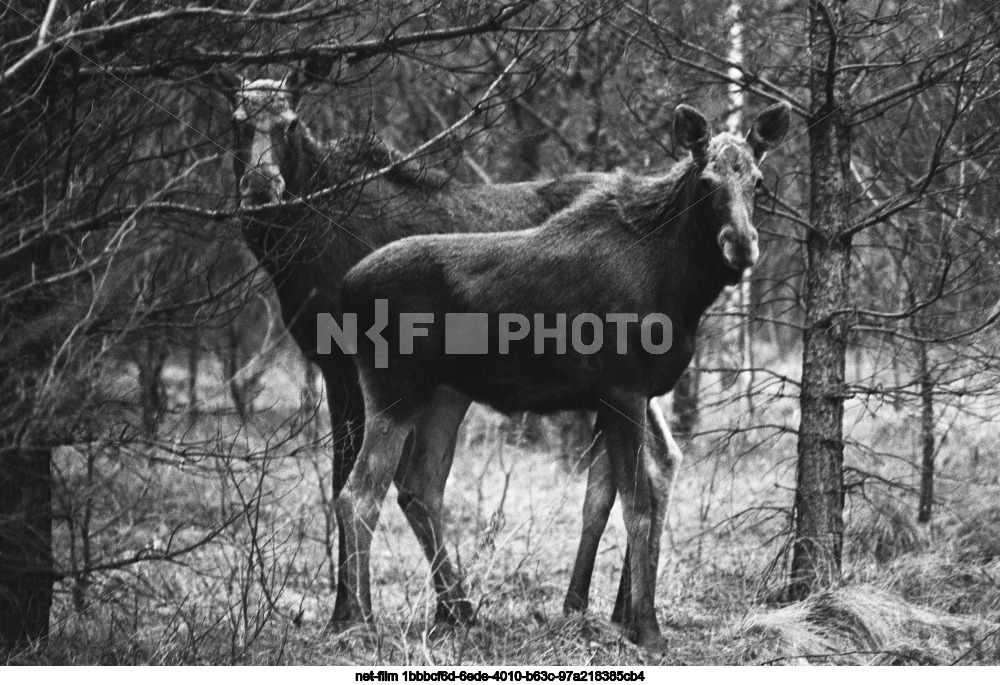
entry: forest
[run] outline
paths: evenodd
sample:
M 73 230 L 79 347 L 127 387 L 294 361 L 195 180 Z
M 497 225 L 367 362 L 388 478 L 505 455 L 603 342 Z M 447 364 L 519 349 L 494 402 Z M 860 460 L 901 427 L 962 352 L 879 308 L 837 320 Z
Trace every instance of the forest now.
M 0 663 L 19 665 L 796 665 L 965 665 L 1000 662 L 1000 3 L 978 0 L 919 2 L 816 0 L 326 0 L 0 0 Z M 744 136 L 774 105 L 791 115 L 787 135 L 762 158 L 753 214 L 761 256 L 703 315 L 692 362 L 669 394 L 655 400 L 683 454 L 657 553 L 655 615 L 670 648 L 655 654 L 632 643 L 615 597 L 628 559 L 621 503 L 601 530 L 587 600 L 564 611 L 578 544 L 589 529 L 582 512 L 590 467 L 602 445 L 587 411 L 502 414 L 474 403 L 460 426 L 443 500 L 443 545 L 469 600 L 473 622 L 449 626 L 434 609 L 437 585 L 401 490 L 386 496 L 370 550 L 373 624 L 338 627 L 338 570 L 345 554 L 337 504 L 363 414 L 355 383 L 316 354 L 315 313 L 337 309 L 342 276 L 373 249 L 409 234 L 478 231 L 487 219 L 532 229 L 623 171 L 653 177 L 696 155 L 678 120 L 693 107 L 720 133 Z

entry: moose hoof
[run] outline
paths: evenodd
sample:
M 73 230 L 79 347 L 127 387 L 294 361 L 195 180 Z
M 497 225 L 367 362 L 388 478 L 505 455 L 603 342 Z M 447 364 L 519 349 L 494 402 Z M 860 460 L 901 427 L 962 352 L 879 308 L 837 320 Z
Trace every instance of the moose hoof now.
M 666 655 L 668 652 L 669 644 L 668 640 L 659 633 L 648 633 L 640 636 L 636 643 L 642 650 L 655 655 Z
M 342 633 L 348 630 L 359 625 L 364 625 L 362 621 L 346 619 L 331 618 L 327 623 L 325 629 L 326 633 L 337 634 Z
M 358 624 L 354 622 L 344 619 L 331 617 L 325 627 L 325 632 L 332 634 L 339 634 Z
M 614 624 L 624 627 L 629 627 L 633 623 L 632 618 L 632 612 L 631 607 L 625 608 L 615 606 L 612 612 L 610 621 Z
M 565 615 L 570 615 L 576 613 L 582 613 L 586 611 L 588 606 L 587 600 L 575 593 L 569 593 L 564 602 L 563 611 Z
M 463 599 L 446 602 L 439 602 L 436 609 L 435 618 L 436 622 L 452 625 L 465 625 L 472 624 L 474 620 L 474 612 L 471 604 L 468 600 Z
M 326 624 L 326 632 L 335 634 L 344 632 L 352 628 L 363 626 L 371 627 L 372 624 L 370 620 L 366 620 L 351 614 L 345 611 L 335 611 L 333 615 Z

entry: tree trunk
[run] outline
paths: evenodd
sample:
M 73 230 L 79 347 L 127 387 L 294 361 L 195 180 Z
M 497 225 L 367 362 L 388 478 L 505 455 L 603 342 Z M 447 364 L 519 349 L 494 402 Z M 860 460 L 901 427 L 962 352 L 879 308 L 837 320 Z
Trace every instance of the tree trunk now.
M 9 84 L 3 89 L 4 110 L 0 120 L 0 149 L 5 150 L 0 179 L 0 297 L 0 407 L 0 650 L 18 651 L 47 638 L 54 577 L 52 572 L 51 447 L 46 438 L 35 436 L 47 426 L 33 426 L 33 405 L 37 389 L 35 381 L 46 367 L 52 337 L 63 340 L 52 314 L 57 299 L 43 285 L 69 250 L 56 230 L 46 230 L 44 239 L 25 238 L 30 222 L 45 215 L 46 207 L 58 205 L 57 197 L 45 195 L 51 187 L 36 170 L 48 166 L 48 132 L 67 126 L 48 80 L 35 85 L 30 99 L 10 101 L 8 95 L 15 95 Z M 0 23 L 0 41 L 6 46 L 16 24 L 9 17 Z
M 726 369 L 722 373 L 723 386 L 727 388 L 736 387 L 738 402 L 746 404 L 739 407 L 739 415 L 748 415 L 753 411 L 752 396 L 752 363 L 750 353 L 750 286 L 752 278 L 752 269 L 747 269 L 742 280 L 724 295 L 720 308 L 724 315 L 722 341 Z M 729 115 L 726 121 L 726 128 L 733 134 L 739 136 L 743 135 L 745 96 L 743 88 L 740 84 L 742 73 L 741 67 L 744 61 L 744 48 L 742 15 L 742 1 L 736 0 L 727 7 L 727 18 L 730 23 L 727 59 L 732 66 L 727 72 L 733 81 L 728 85 Z
M 166 401 L 166 394 L 163 383 L 163 371 L 166 361 L 168 351 L 166 346 L 161 342 L 153 339 L 148 339 L 142 343 L 137 357 L 138 379 L 140 394 L 140 404 L 143 428 L 146 434 L 151 437 L 156 436 Z
M 52 601 L 52 565 L 51 546 L 52 528 L 51 505 L 51 448 L 26 448 L 7 434 L 0 445 L 0 555 L 0 648 L 19 650 L 47 637 L 49 630 L 49 611 Z
M 918 372 L 920 381 L 921 413 L 922 460 L 920 494 L 917 519 L 919 523 L 929 523 L 932 515 L 934 476 L 935 466 L 934 402 L 933 398 L 934 388 L 934 382 L 930 372 L 927 345 L 922 342 L 917 342 Z
M 188 369 L 187 386 L 187 401 L 188 399 L 187 413 L 192 421 L 197 419 L 199 413 L 198 404 L 197 386 L 198 380 L 199 361 L 198 354 L 199 350 L 197 342 L 192 341 L 188 349 L 188 354 L 187 365 Z
M 534 108 L 536 103 L 532 93 L 526 93 L 521 99 L 513 101 L 510 109 L 517 132 L 516 136 L 512 142 L 513 150 L 508 162 L 512 171 L 507 175 L 514 179 L 535 179 L 541 172 L 541 151 L 548 134 L 535 118 L 529 114 L 526 108 Z
M 798 443 L 794 541 L 788 597 L 801 600 L 815 588 L 828 586 L 840 578 L 843 536 L 843 402 L 844 398 L 847 324 L 838 312 L 848 308 L 851 239 L 843 233 L 849 219 L 850 130 L 843 109 L 838 105 L 834 80 L 837 57 L 835 28 L 841 24 L 840 7 L 827 9 L 812 1 L 809 8 L 810 32 L 812 114 L 809 131 L 810 177 L 810 228 L 806 236 L 807 268 L 802 383 L 800 401 L 801 418 Z

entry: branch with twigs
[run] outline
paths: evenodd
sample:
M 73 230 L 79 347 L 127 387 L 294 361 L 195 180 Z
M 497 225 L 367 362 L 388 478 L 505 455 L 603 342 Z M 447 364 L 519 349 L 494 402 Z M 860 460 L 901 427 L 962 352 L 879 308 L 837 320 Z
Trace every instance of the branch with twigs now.
M 493 100 L 501 86 L 508 78 L 522 58 L 516 55 L 476 101 L 465 115 L 413 150 L 381 168 L 351 180 L 305 196 L 285 201 L 274 202 L 235 211 L 223 209 L 209 209 L 187 204 L 164 201 L 147 202 L 140 205 L 132 205 L 109 208 L 91 217 L 62 227 L 60 232 L 68 234 L 83 233 L 105 229 L 118 221 L 131 220 L 140 215 L 155 214 L 175 214 L 215 222 L 266 214 L 275 210 L 296 207 L 308 207 L 316 202 L 350 189 L 362 186 L 388 174 L 431 151 L 478 115 L 496 106 Z
M 327 43 L 259 52 L 232 50 L 224 51 L 192 50 L 165 63 L 151 64 L 102 66 L 81 70 L 84 74 L 119 74 L 133 77 L 148 76 L 168 77 L 178 68 L 210 68 L 237 63 L 247 65 L 287 64 L 310 59 L 331 62 L 346 58 L 350 64 L 375 56 L 397 53 L 404 48 L 467 37 L 497 31 L 534 4 L 534 0 L 519 0 L 512 4 L 505 4 L 482 21 L 461 26 L 402 34 L 391 32 L 384 37 L 348 43 Z M 206 18 L 220 19 L 244 23 L 306 21 L 311 17 L 305 13 L 308 7 L 284 13 L 244 14 L 212 7 L 182 7 L 152 12 L 97 26 L 77 28 L 81 20 L 62 22 L 72 28 L 58 35 L 51 30 L 52 19 L 48 13 L 54 13 L 56 2 L 52 1 L 43 24 L 37 24 L 39 36 L 37 45 L 0 74 L 0 87 L 18 76 L 29 66 L 66 48 L 77 51 L 81 43 L 88 45 L 111 41 L 119 43 L 154 30 L 165 22 Z M 19 13 L 23 19 L 33 23 L 27 16 Z
M 278 209 L 299 206 L 307 206 L 314 202 L 349 189 L 362 186 L 396 170 L 401 166 L 429 152 L 478 115 L 497 105 L 490 103 L 503 83 L 509 76 L 520 60 L 522 56 L 515 56 L 501 73 L 487 88 L 465 115 L 430 139 L 403 156 L 386 166 L 345 183 L 310 194 L 293 200 L 263 204 L 240 212 L 240 216 L 249 216 Z
M 707 74 L 717 78 L 721 82 L 734 85 L 774 102 L 783 100 L 789 103 L 798 114 L 808 117 L 808 109 L 805 104 L 785 89 L 757 73 L 748 70 L 746 66 L 724 58 L 703 47 L 684 39 L 679 34 L 655 19 L 648 13 L 627 2 L 625 6 L 628 11 L 645 21 L 658 41 L 658 45 L 653 44 L 644 38 L 629 32 L 629 36 L 645 47 L 664 56 L 673 61 L 694 71 Z M 719 64 L 719 68 L 710 67 L 680 56 L 668 46 L 661 36 L 665 35 L 682 47 L 699 53 Z M 733 78 L 729 73 L 730 69 L 740 74 L 740 78 Z M 622 32 L 626 30 L 619 27 Z

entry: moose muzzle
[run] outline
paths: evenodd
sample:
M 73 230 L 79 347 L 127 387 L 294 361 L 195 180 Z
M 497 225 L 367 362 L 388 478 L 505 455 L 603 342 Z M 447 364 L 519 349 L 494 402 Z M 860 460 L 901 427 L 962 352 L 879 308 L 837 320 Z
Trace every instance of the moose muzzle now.
M 728 266 L 734 269 L 743 270 L 750 268 L 754 265 L 759 257 L 760 251 L 758 243 L 758 234 L 755 228 L 749 225 L 741 229 L 727 224 L 719 234 L 719 242 L 724 259 Z
M 239 187 L 242 206 L 247 207 L 281 201 L 285 185 L 279 169 L 276 165 L 266 164 L 261 164 L 256 166 L 247 168 L 240 179 Z

